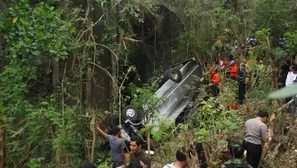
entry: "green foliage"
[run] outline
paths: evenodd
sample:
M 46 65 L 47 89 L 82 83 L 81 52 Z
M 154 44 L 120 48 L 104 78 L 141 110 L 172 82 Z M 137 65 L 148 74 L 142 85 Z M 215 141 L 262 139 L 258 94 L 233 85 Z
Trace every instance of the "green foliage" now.
M 26 165 L 27 167 L 34 168 L 38 168 L 42 167 L 42 163 L 41 165 L 43 159 L 44 161 L 44 158 L 43 158 L 32 158 L 34 159 L 30 159 L 30 160 Z
M 190 16 L 199 16 L 199 10 L 196 9 L 198 8 L 188 7 L 186 8 L 184 8 L 184 14 L 189 17 Z
M 260 43 L 256 48 L 253 54 L 255 58 L 258 58 L 266 60 L 269 59 L 270 53 L 269 54 L 270 46 L 270 38 L 271 32 L 270 34 L 270 29 L 263 29 L 261 30 L 260 30 L 255 33 L 256 37 L 256 38 Z
M 173 132 L 175 129 L 175 125 L 174 121 L 166 119 L 160 118 L 159 118 L 157 119 L 159 124 L 157 129 L 152 129 L 152 131 L 151 133 L 153 137 L 153 140 L 159 143 L 161 143 L 173 136 Z M 153 124 L 152 127 L 154 127 Z
M 158 98 L 155 95 L 156 88 L 157 86 L 155 85 L 153 86 L 144 86 L 141 88 L 133 86 L 132 87 L 132 94 L 133 98 L 131 102 L 131 105 L 135 107 L 136 109 L 140 109 L 143 113 L 142 115 L 146 120 L 148 122 L 152 119 L 154 115 L 157 111 L 157 107 L 161 104 L 162 101 Z
M 22 63 L 29 63 L 33 65 L 39 64 L 42 57 L 49 57 L 57 59 L 65 59 L 68 55 L 68 51 L 74 48 L 74 41 L 71 39 L 76 30 L 74 24 L 77 20 L 77 16 L 70 20 L 62 20 L 63 11 L 55 8 L 43 3 L 39 3 L 33 8 L 29 5 L 28 1 L 24 0 L 14 4 L 10 9 L 8 13 L 2 13 L 0 21 L 0 30 L 4 35 L 4 37 L 7 42 L 7 48 L 4 53 L 5 59 L 17 59 L 22 60 Z M 77 15 L 78 11 L 76 8 L 73 12 L 73 16 Z
M 81 160 L 79 158 L 84 147 L 84 139 L 79 139 L 83 136 L 79 136 L 79 128 L 75 133 L 74 131 L 77 127 L 79 116 L 73 118 L 74 113 L 77 109 L 64 108 L 64 111 L 57 110 L 55 98 L 50 96 L 46 99 L 41 98 L 36 102 L 31 102 L 28 97 L 28 93 L 31 83 L 38 80 L 39 73 L 39 66 L 47 59 L 53 59 L 57 60 L 66 59 L 71 51 L 76 48 L 76 44 L 73 39 L 76 32 L 75 24 L 79 19 L 78 14 L 79 10 L 74 8 L 71 14 L 72 18 L 66 20 L 63 9 L 57 9 L 44 2 L 36 4 L 34 7 L 29 5 L 29 1 L 24 0 L 20 1 L 15 1 L 7 12 L 2 12 L 0 16 L 0 30 L 7 44 L 4 51 L 1 54 L 1 59 L 7 61 L 8 63 L 0 75 L 1 85 L 0 98 L 1 110 L 5 119 L 4 124 L 6 131 L 6 147 L 7 151 L 14 151 L 9 154 L 8 168 L 18 164 L 18 167 L 48 167 L 52 164 L 45 165 L 46 157 L 54 157 L 53 151 L 59 147 L 62 151 L 61 157 L 73 159 L 73 164 L 77 165 Z M 69 156 L 63 155 L 63 151 L 67 151 Z
M 98 166 L 96 167 L 99 168 L 106 168 L 110 167 L 110 161 L 105 161 Z
M 231 110 L 231 111 L 225 109 L 221 103 L 217 100 L 213 98 L 212 98 L 206 102 L 202 102 L 203 105 L 196 110 L 194 114 L 192 114 L 190 120 L 194 127 L 195 133 L 197 139 L 196 140 L 200 142 L 208 142 L 212 140 L 215 136 L 223 136 L 220 138 L 225 138 L 229 136 L 235 136 L 234 132 L 238 127 L 241 122 L 241 120 L 238 116 L 235 111 Z M 220 133 L 214 133 L 215 130 L 220 130 Z
M 221 1 L 215 1 L 211 3 L 206 2 L 201 0 L 202 1 L 183 1 L 185 2 L 178 1 L 186 7 L 183 10 L 183 16 L 186 18 L 181 17 L 184 21 L 185 27 L 185 33 L 180 36 L 180 43 L 179 48 L 182 54 L 185 48 L 187 49 L 191 56 L 195 55 L 199 55 L 203 60 L 210 60 L 214 61 L 215 58 L 211 57 L 217 53 L 214 49 L 214 46 L 217 36 L 222 36 L 224 40 L 226 47 L 230 53 L 231 49 L 230 42 L 242 37 L 243 33 L 239 32 L 242 27 L 240 19 L 240 14 L 234 13 L 233 9 L 225 8 Z M 179 4 L 176 5 L 179 6 Z
M 280 0 L 264 0 L 262 1 L 254 1 L 254 20 L 256 24 L 256 29 L 267 28 L 265 29 L 271 28 L 271 32 L 274 37 L 279 38 L 277 37 L 282 37 L 285 33 L 285 32 L 289 30 L 293 30 L 296 28 L 296 24 L 295 20 L 296 16 L 295 9 L 296 1 L 292 0 L 286 0 L 288 1 Z
M 255 33 L 257 39 L 258 41 L 259 39 L 260 43 L 268 42 L 266 41 L 268 37 L 269 39 L 271 34 L 271 32 L 270 34 L 271 29 L 262 29 L 260 30 Z
M 122 10 L 121 12 L 123 17 L 121 20 L 123 22 L 129 21 L 128 18 L 132 18 L 137 20 L 138 22 L 142 22 L 143 24 L 143 19 L 141 15 L 141 11 L 138 5 L 132 4 L 127 4 Z
M 101 61 L 100 54 L 106 51 L 98 48 L 97 40 L 106 48 L 116 53 L 119 67 L 123 64 L 127 67 L 131 67 L 129 60 L 135 46 L 134 33 L 131 24 L 141 26 L 144 21 L 145 12 L 157 18 L 154 23 L 157 32 L 158 27 L 164 20 L 162 15 L 157 16 L 156 9 L 152 3 L 136 0 L 126 2 L 120 1 L 108 1 L 104 0 L 88 1 L 88 7 L 93 15 L 97 15 L 94 8 L 100 6 L 103 12 L 102 21 L 96 23 L 96 29 L 90 14 L 83 20 L 78 16 L 80 9 L 72 8 L 66 12 L 64 8 L 51 6 L 51 4 L 64 1 L 49 1 L 31 4 L 29 0 L 15 0 L 10 3 L 10 8 L 0 12 L 0 31 L 6 42 L 5 50 L 0 53 L 1 62 L 5 62 L 4 68 L 0 74 L 0 127 L 5 129 L 6 133 L 5 147 L 9 158 L 7 167 L 76 167 L 88 156 L 92 142 L 92 135 L 90 129 L 90 115 L 101 114 L 99 118 L 103 118 L 105 114 L 84 107 L 82 102 L 72 92 L 83 95 L 81 88 L 86 84 L 85 78 L 87 74 L 86 70 L 95 69 L 87 66 L 91 59 L 97 63 Z M 233 43 L 236 38 L 240 44 L 252 32 L 256 32 L 257 40 L 262 43 L 249 53 L 253 62 L 251 68 L 252 75 L 257 72 L 256 58 L 264 58 L 270 64 L 272 60 L 276 66 L 289 55 L 297 51 L 297 42 L 295 0 L 262 0 L 216 0 L 212 1 L 198 0 L 194 1 L 174 0 L 166 1 L 181 20 L 186 31 L 179 38 L 179 48 L 171 50 L 171 54 L 176 55 L 195 57 L 206 60 L 216 60 L 210 56 L 215 55 L 214 45 L 217 36 L 223 36 L 226 53 L 232 52 Z M 226 108 L 231 103 L 235 103 L 237 83 L 233 81 L 226 81 L 223 95 L 217 99 L 212 99 L 204 103 L 189 119 L 187 123 L 175 129 L 174 122 L 157 118 L 154 114 L 162 101 L 155 97 L 156 86 L 132 87 L 133 95 L 132 105 L 142 110 L 146 120 L 155 119 L 158 124 L 158 129 L 152 129 L 156 125 L 151 124 L 141 131 L 145 133 L 151 132 L 154 141 L 160 145 L 158 153 L 166 159 L 174 159 L 172 154 L 180 146 L 189 145 L 192 140 L 203 142 L 215 149 L 219 149 L 222 140 L 232 134 L 242 122 L 235 111 L 231 111 Z M 79 66 L 78 70 L 74 68 L 75 78 L 70 77 L 66 67 L 62 83 L 60 95 L 49 93 L 42 95 L 35 95 L 30 92 L 42 75 L 39 69 L 49 61 L 52 67 L 53 61 L 67 60 L 68 56 L 73 56 L 73 66 Z M 254 89 L 248 91 L 247 98 L 251 101 L 268 101 L 264 98 L 272 89 L 270 73 L 266 68 L 260 75 L 262 79 Z M 108 165 L 108 153 L 104 145 L 104 141 L 101 137 L 95 145 L 95 158 L 102 168 Z M 271 98 L 280 98 L 294 95 L 296 89 L 295 85 L 272 94 Z M 274 46 L 272 41 L 285 34 L 286 40 L 286 53 Z M 117 81 L 125 80 L 126 70 L 117 69 Z M 97 30 L 97 26 L 105 30 L 97 37 L 93 37 L 93 31 Z M 54 161 L 55 157 L 61 158 L 61 162 L 58 166 Z M 78 31 L 78 23 L 83 23 L 80 28 L 87 29 Z M 132 71 L 138 71 L 132 66 Z M 51 67 L 46 70 L 51 71 Z
M 286 40 L 285 43 L 286 47 L 286 51 L 289 53 L 293 53 L 297 51 L 297 31 L 293 31 L 291 32 L 286 32 L 285 35 Z
M 102 36 L 101 37 L 100 42 L 105 43 L 107 43 L 110 47 L 114 47 L 117 46 L 118 42 L 117 44 L 117 39 L 118 37 L 116 33 L 114 32 L 116 32 L 115 27 L 111 26 L 106 26 L 104 30 L 104 32 Z

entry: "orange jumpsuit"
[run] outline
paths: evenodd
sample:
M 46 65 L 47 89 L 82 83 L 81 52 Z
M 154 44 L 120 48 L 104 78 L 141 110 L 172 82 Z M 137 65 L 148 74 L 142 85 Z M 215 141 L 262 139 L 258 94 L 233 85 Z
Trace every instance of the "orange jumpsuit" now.
M 215 83 L 216 84 L 220 83 L 219 82 L 219 79 L 220 77 L 218 73 L 214 73 L 216 74 L 213 74 L 211 78 L 211 82 Z
M 237 75 L 238 69 L 237 64 L 233 64 L 235 65 L 231 65 L 230 68 L 231 68 L 230 71 L 230 77 L 237 77 Z

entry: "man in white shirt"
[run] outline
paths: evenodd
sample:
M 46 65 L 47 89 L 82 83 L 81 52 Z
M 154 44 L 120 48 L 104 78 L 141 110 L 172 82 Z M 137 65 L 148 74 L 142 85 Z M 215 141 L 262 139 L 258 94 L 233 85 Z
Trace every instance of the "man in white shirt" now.
M 294 64 L 290 66 L 289 70 L 290 70 L 287 75 L 286 82 L 286 87 L 288 87 L 294 84 L 294 81 L 296 81 L 297 75 L 297 65 L 295 64 Z M 287 103 L 291 100 L 291 96 L 290 98 L 286 98 L 285 101 Z
M 296 72 L 297 70 L 293 70 L 297 68 L 296 65 L 291 65 L 290 68 L 290 70 L 287 75 L 286 82 L 286 87 L 290 86 L 294 83 L 294 79 L 295 81 L 297 76 Z

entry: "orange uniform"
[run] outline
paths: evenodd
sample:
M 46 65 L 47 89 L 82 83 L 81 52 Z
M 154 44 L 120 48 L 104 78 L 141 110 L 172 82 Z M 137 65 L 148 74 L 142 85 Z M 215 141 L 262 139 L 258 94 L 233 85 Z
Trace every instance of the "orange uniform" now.
M 237 64 L 235 64 L 231 65 L 230 69 L 231 67 L 230 72 L 230 77 L 237 77 L 237 75 L 238 69 Z
M 216 84 L 220 83 L 219 82 L 219 79 L 220 77 L 218 73 L 214 73 L 216 74 L 213 74 L 211 78 L 211 82 L 215 83 Z

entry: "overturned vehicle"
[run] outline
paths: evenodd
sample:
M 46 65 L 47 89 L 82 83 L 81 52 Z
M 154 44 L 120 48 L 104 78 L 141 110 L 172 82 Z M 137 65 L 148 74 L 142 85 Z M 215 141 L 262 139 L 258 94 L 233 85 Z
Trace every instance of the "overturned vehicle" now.
M 170 119 L 176 122 L 176 123 L 181 122 L 182 118 L 191 112 L 192 106 L 192 98 L 190 95 L 191 90 L 197 87 L 202 78 L 204 71 L 200 63 L 194 59 L 190 59 L 183 62 L 174 65 L 170 67 L 165 71 L 161 77 L 153 77 L 148 80 L 148 83 L 155 83 L 159 86 L 155 93 L 155 97 L 161 101 L 157 108 L 157 116 L 160 117 Z M 141 109 L 137 109 L 130 105 L 123 108 L 122 113 L 122 138 L 129 141 L 131 136 L 135 135 L 139 135 L 140 130 L 145 127 L 144 117 L 143 117 Z M 153 125 L 158 125 L 155 120 Z M 144 103 L 143 107 L 144 109 L 146 105 Z

